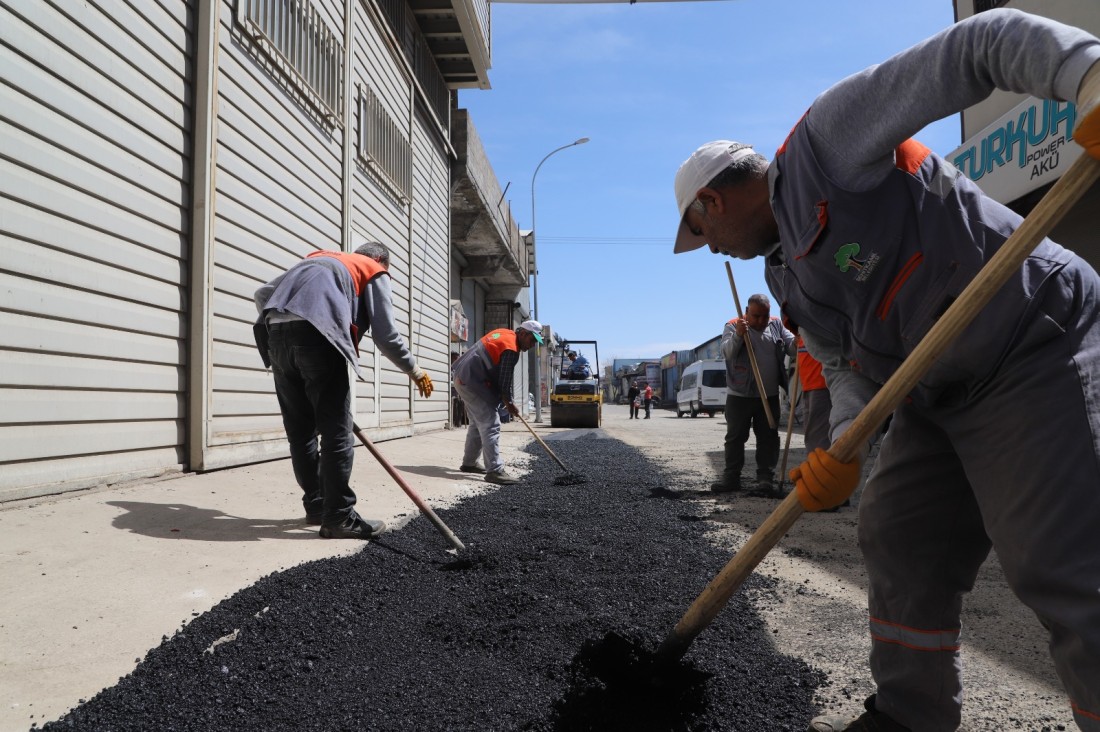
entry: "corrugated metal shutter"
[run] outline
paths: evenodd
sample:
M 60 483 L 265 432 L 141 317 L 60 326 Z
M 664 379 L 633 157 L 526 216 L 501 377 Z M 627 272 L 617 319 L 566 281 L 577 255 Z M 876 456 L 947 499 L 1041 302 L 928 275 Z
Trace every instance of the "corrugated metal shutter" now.
M 410 223 L 409 211 L 414 193 L 403 189 L 395 179 L 405 176 L 389 176 L 372 162 L 368 162 L 357 135 L 355 172 L 352 190 L 352 230 L 369 240 L 381 241 L 390 251 L 390 269 L 395 319 L 400 331 L 411 348 Z M 364 125 L 383 125 L 392 137 L 390 147 L 411 146 L 410 119 L 412 88 L 406 73 L 399 65 L 385 37 L 386 30 L 381 20 L 363 11 L 362 4 L 357 4 L 361 12 L 357 23 L 353 67 L 356 96 L 372 98 L 376 103 L 377 118 L 364 119 L 359 103 L 355 107 L 360 114 L 357 130 L 362 131 Z M 374 348 L 373 342 L 365 337 L 361 350 L 374 382 L 357 384 L 356 419 L 362 426 L 387 427 L 386 435 L 411 434 L 411 384 L 409 378 Z M 415 159 L 421 152 L 413 148 L 411 157 Z
M 222 3 L 219 54 L 215 218 L 212 263 L 211 319 L 208 336 L 211 362 L 209 392 L 194 397 L 209 399 L 209 422 L 202 468 L 236 464 L 268 454 L 285 455 L 285 437 L 270 372 L 266 371 L 255 348 L 252 326 L 257 314 L 251 297 L 258 286 L 275 277 L 315 249 L 340 249 L 342 244 L 342 127 L 321 119 L 286 77 L 275 71 L 252 38 L 243 35 L 232 3 Z M 312 7 L 317 9 L 335 39 L 343 39 L 343 3 L 313 0 Z
M 0 500 L 117 480 L 181 469 L 184 459 L 186 289 L 191 131 L 191 7 L 184 1 L 109 3 L 104 10 L 91 3 L 37 1 L 0 8 L 0 214 L 0 401 Z
M 410 345 L 421 367 L 442 387 L 448 379 L 450 342 L 449 327 L 449 161 L 435 131 L 436 124 L 424 112 L 418 103 L 413 127 L 414 147 L 419 153 L 414 159 L 413 254 L 414 297 L 413 330 Z M 414 414 L 417 430 L 434 429 L 446 423 L 448 416 L 448 402 L 443 388 L 428 401 L 416 396 Z

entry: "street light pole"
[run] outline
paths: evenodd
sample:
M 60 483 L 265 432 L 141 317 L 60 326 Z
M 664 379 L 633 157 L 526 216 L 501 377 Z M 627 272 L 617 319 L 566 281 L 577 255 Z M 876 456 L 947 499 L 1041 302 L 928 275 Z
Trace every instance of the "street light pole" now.
M 553 155 L 563 150 L 589 142 L 589 137 L 581 137 L 573 142 L 554 149 L 545 156 L 536 167 L 531 180 L 531 241 L 533 249 L 533 260 L 534 270 L 531 274 L 533 301 L 532 318 L 538 322 L 537 261 L 537 232 L 535 224 L 536 215 L 535 194 L 535 184 L 537 175 L 543 164 Z M 542 395 L 540 367 L 541 360 L 536 345 L 531 362 L 534 366 L 529 368 L 533 375 L 536 393 L 535 406 L 535 423 L 542 423 Z

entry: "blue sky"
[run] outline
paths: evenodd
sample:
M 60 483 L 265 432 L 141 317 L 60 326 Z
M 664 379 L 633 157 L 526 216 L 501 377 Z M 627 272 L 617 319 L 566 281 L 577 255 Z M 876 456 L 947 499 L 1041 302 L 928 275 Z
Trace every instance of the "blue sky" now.
M 678 219 L 671 184 L 677 167 L 698 145 L 717 138 L 749 142 L 769 158 L 815 97 L 831 84 L 928 37 L 955 21 L 950 0 L 718 0 L 714 1 L 595 4 L 493 4 L 492 90 L 461 90 L 458 103 L 469 110 L 492 164 L 521 229 L 531 227 L 531 178 L 544 155 L 583 136 L 591 142 L 557 152 L 544 163 L 536 178 L 539 319 L 564 337 L 599 341 L 599 359 L 659 357 L 673 350 L 691 348 L 719 334 L 724 323 L 736 314 L 722 258 L 703 250 L 674 256 L 671 250 Z M 957 116 L 927 127 L 917 138 L 941 155 L 952 151 L 961 141 Z M 731 260 L 742 304 L 753 292 L 766 292 L 761 261 Z M 875 111 L 853 109 L 853 123 Z

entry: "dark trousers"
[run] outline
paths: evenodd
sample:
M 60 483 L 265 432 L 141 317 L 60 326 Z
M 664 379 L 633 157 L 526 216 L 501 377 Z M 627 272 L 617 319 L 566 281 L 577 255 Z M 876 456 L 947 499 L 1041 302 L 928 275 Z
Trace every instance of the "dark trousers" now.
M 722 482 L 739 486 L 741 473 L 745 460 L 745 446 L 751 429 L 756 438 L 756 453 L 757 477 L 766 476 L 771 480 L 778 461 L 780 442 L 777 428 L 770 427 L 760 398 L 727 395 L 725 410 L 726 428 L 725 447 L 725 467 Z M 767 399 L 773 415 L 779 415 L 779 397 L 775 395 Z
M 276 389 L 290 450 L 294 475 L 303 492 L 303 504 L 308 514 L 323 514 L 323 524 L 341 523 L 352 513 L 357 498 L 350 486 L 354 448 L 350 385 L 346 359 L 311 325 L 304 321 L 269 325 L 269 348 Z
M 630 413 L 629 418 L 633 419 L 638 417 L 639 407 L 635 405 L 634 401 L 630 399 L 629 405 Z
M 646 419 L 650 418 L 651 410 L 651 405 L 652 399 L 644 399 L 645 417 Z

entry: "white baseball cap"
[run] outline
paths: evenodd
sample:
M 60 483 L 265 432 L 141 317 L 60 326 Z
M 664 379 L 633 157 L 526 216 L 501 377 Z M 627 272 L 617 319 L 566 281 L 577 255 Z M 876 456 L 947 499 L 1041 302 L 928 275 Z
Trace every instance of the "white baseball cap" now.
M 535 338 L 540 345 L 543 343 L 542 331 L 543 327 L 538 321 L 532 320 L 527 320 L 520 324 L 517 328 L 529 331 Z
M 720 173 L 731 165 L 755 153 L 751 145 L 725 140 L 720 140 L 707 143 L 698 148 L 680 167 L 675 176 L 674 187 L 680 219 L 673 253 L 680 253 L 694 250 L 706 244 L 705 239 L 701 236 L 693 234 L 684 220 L 686 211 L 695 199 L 699 190 L 705 187 Z

